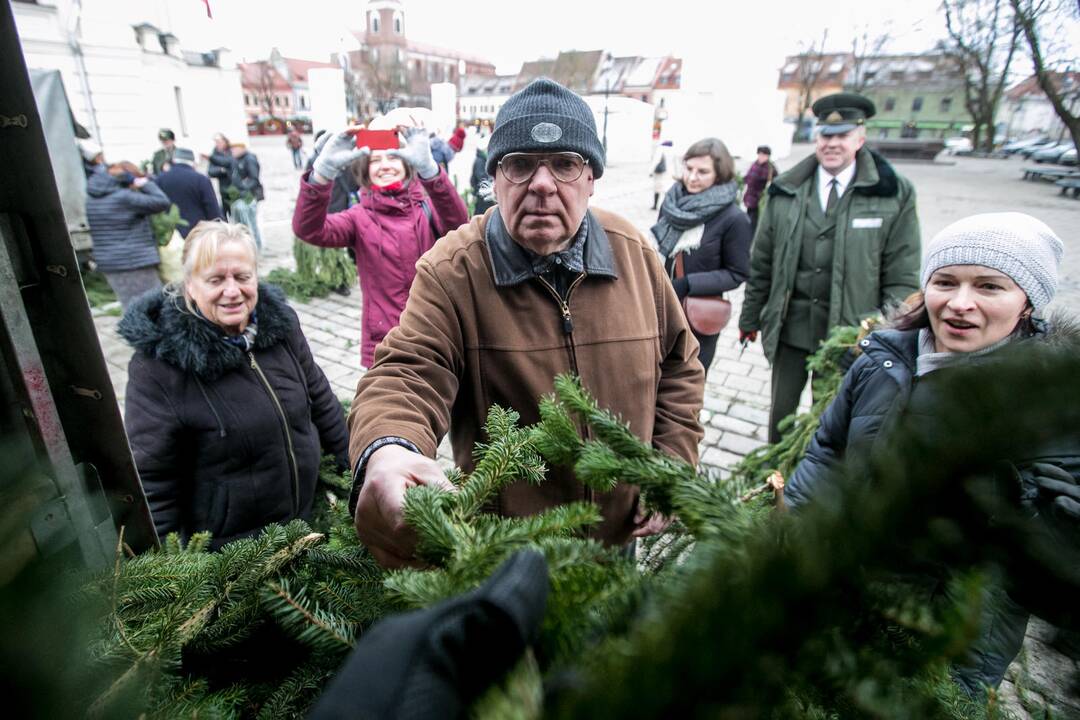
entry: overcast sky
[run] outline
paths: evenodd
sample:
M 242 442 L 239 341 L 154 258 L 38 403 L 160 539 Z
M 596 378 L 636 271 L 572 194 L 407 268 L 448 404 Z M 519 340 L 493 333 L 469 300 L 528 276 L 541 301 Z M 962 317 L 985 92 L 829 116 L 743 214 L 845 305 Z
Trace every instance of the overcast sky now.
M 486 4 L 430 0 L 405 0 L 407 36 L 413 40 L 465 51 L 490 59 L 501 73 L 516 73 L 523 61 L 556 55 L 559 50 L 607 49 L 618 55 L 674 55 L 684 58 L 684 88 L 709 89 L 730 83 L 732 76 L 774 83 L 784 57 L 829 31 L 828 50 L 849 51 L 853 35 L 891 33 L 890 51 L 913 52 L 930 49 L 945 34 L 939 0 L 829 0 L 820 3 L 801 0 L 740 0 L 710 3 L 687 0 L 656 0 L 651 9 L 623 0 L 503 0 Z M 305 0 L 287 5 L 256 0 L 209 0 L 215 19 L 208 21 L 200 0 L 169 0 L 170 19 L 185 46 L 224 45 L 248 60 L 266 57 L 273 46 L 290 56 L 324 60 L 338 47 L 344 30 L 364 28 L 364 0 Z

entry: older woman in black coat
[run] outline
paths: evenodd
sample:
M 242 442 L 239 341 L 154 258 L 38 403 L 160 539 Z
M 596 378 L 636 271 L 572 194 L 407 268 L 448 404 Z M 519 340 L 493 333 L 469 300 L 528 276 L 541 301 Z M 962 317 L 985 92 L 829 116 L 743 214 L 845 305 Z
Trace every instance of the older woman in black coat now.
M 347 468 L 347 436 L 342 408 L 313 358 L 297 318 L 278 289 L 258 283 L 255 243 L 245 226 L 216 221 L 199 223 L 187 237 L 184 253 L 184 281 L 138 301 L 124 315 L 118 331 L 136 350 L 129 364 L 125 421 L 136 463 L 160 538 L 177 531 L 183 539 L 199 531 L 211 531 L 213 547 L 256 533 L 266 524 L 310 517 L 322 453 L 335 454 L 342 469 Z
M 683 157 L 683 177 L 670 188 L 662 203 L 657 223 L 651 231 L 680 301 L 689 296 L 716 296 L 738 288 L 749 276 L 750 245 L 752 237 L 749 217 L 738 207 L 734 163 L 724 143 L 717 138 L 707 138 L 692 144 Z M 700 345 L 699 358 L 707 372 L 714 356 L 719 333 L 703 334 L 690 324 Z M 682 268 L 680 273 L 678 260 L 681 256 Z

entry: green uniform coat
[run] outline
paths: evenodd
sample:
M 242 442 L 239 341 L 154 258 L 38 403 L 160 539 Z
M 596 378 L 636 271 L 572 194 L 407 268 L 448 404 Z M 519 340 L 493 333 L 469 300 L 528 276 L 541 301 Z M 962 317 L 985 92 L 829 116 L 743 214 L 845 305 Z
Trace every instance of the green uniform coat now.
M 856 154 L 856 172 L 844 202 L 837 208 L 829 306 L 829 327 L 858 324 L 864 317 L 901 302 L 918 288 L 921 248 L 914 189 L 909 181 L 897 174 L 885 159 L 864 147 Z M 775 179 L 769 188 L 769 199 L 760 218 L 751 253 L 751 270 L 738 327 L 744 332 L 761 331 L 765 354 L 773 362 L 795 283 L 803 236 L 804 207 L 807 202 L 819 202 L 812 192 L 819 161 L 813 155 Z

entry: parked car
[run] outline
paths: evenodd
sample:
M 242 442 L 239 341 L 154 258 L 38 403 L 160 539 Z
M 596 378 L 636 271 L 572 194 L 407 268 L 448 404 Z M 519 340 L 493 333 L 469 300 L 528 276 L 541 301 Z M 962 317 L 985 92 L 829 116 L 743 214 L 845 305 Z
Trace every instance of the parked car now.
M 972 142 L 969 138 L 961 136 L 957 136 L 944 139 L 945 145 L 946 153 L 951 155 L 953 154 L 971 152 L 973 148 Z
M 1044 163 L 1046 162 L 1053 163 L 1057 162 L 1061 155 L 1068 150 L 1074 147 L 1071 141 L 1063 142 L 1048 146 L 1035 152 L 1031 155 L 1031 159 L 1038 163 Z
M 1033 154 L 1039 151 L 1050 147 L 1057 144 L 1056 141 L 1048 140 L 1028 146 L 1020 150 L 1019 154 L 1026 158 L 1031 158 Z
M 1078 156 L 1077 149 L 1074 147 L 1065 151 L 1058 159 L 1057 163 L 1064 165 L 1069 165 L 1074 166 L 1078 164 Z
M 1031 138 L 1016 140 L 1008 143 L 1001 149 L 1007 154 L 1015 154 L 1019 153 L 1023 150 L 1032 146 L 1049 142 L 1048 138 L 1042 137 Z

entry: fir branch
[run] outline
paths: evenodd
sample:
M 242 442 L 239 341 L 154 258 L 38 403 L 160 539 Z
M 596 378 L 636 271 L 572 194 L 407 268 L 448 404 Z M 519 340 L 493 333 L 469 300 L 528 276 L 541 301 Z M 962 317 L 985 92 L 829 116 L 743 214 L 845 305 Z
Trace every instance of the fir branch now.
M 344 653 L 353 647 L 356 627 L 330 615 L 306 597 L 306 588 L 302 587 L 293 590 L 287 580 L 268 581 L 261 598 L 273 615 L 279 626 L 286 630 L 292 637 L 318 652 Z

